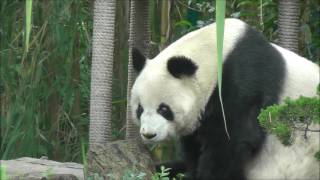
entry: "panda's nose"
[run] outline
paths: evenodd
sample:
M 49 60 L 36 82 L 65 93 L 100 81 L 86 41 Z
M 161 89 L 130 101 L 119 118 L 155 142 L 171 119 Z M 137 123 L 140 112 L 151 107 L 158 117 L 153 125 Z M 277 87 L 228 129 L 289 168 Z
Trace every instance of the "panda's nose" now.
M 141 134 L 147 139 L 151 139 L 155 137 L 156 135 L 157 134 L 147 133 L 143 133 L 145 134 Z

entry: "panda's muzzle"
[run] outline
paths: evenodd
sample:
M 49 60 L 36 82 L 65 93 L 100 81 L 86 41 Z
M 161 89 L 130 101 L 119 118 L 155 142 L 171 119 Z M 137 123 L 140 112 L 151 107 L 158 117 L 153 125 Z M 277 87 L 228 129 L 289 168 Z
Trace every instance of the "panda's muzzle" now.
M 151 139 L 155 137 L 157 135 L 155 134 L 149 133 L 145 133 L 141 135 L 143 136 L 143 137 L 147 139 Z

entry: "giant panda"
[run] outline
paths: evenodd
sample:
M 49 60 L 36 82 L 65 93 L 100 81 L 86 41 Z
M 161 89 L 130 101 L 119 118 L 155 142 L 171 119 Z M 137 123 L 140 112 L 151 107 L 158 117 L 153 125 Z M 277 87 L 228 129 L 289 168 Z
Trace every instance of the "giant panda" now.
M 297 98 L 301 95 L 316 96 L 316 87 L 319 83 L 319 67 L 315 64 L 296 54 L 269 42 L 258 32 L 242 21 L 237 19 L 226 19 L 224 37 L 222 95 L 226 119 L 226 124 L 230 137 L 229 139 L 226 133 L 217 87 L 217 73 L 215 23 L 189 33 L 173 43 L 152 59 L 148 59 L 137 49 L 132 49 L 133 66 L 138 75 L 132 87 L 130 104 L 132 109 L 134 120 L 140 128 L 140 134 L 143 140 L 148 143 L 164 141 L 168 139 L 179 139 L 183 153 L 182 161 L 164 163 L 171 168 L 171 176 L 179 172 L 186 174 L 186 179 L 203 180 L 229 179 L 234 180 L 259 179 L 319 179 L 320 166 L 314 157 L 315 152 L 320 148 L 320 140 L 319 133 L 307 133 L 308 139 L 298 138 L 296 143 L 292 146 L 285 146 L 274 136 L 265 132 L 259 125 L 257 118 L 261 109 L 270 105 L 283 102 L 284 97 Z M 319 128 L 316 124 L 314 128 Z

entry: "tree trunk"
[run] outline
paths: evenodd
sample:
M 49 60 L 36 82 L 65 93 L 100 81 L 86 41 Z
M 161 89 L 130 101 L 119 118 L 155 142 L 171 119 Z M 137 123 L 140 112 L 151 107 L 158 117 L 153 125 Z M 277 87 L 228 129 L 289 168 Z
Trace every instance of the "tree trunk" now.
M 278 5 L 279 11 L 278 19 L 279 31 L 279 45 L 283 47 L 296 53 L 300 52 L 299 51 L 298 43 L 299 35 L 299 28 L 300 0 L 279 0 L 279 7 Z
M 124 1 L 120 0 L 122 1 L 117 1 L 116 13 L 115 30 L 115 42 L 114 51 L 113 82 L 113 98 L 121 101 L 122 102 L 113 103 L 113 114 L 112 129 L 119 131 L 126 130 L 123 128 L 126 122 L 126 105 L 127 81 L 127 64 L 128 56 L 127 58 L 128 45 L 128 41 L 129 13 L 130 1 Z
M 114 42 L 115 9 L 116 5 L 116 0 L 96 0 L 94 6 L 93 44 L 92 63 L 91 81 L 90 108 L 90 119 L 89 140 L 90 148 L 95 144 L 100 144 L 105 143 L 110 141 L 111 137 L 111 121 L 112 99 L 112 76 L 113 64 Z
M 134 79 L 134 75 L 132 65 L 132 57 L 131 55 L 132 47 L 138 48 L 143 54 L 148 56 L 149 41 L 149 31 L 148 4 L 148 0 L 132 0 L 130 10 L 129 45 L 129 53 L 128 70 L 128 74 L 127 97 L 127 112 L 126 117 L 127 115 L 126 124 L 126 138 L 129 139 L 137 137 L 138 133 L 138 129 L 132 121 L 130 104 L 131 88 L 133 84 Z
M 160 51 L 164 49 L 168 44 L 169 43 L 170 27 L 170 17 L 171 1 L 161 1 L 161 26 L 160 28 L 161 32 L 160 47 Z

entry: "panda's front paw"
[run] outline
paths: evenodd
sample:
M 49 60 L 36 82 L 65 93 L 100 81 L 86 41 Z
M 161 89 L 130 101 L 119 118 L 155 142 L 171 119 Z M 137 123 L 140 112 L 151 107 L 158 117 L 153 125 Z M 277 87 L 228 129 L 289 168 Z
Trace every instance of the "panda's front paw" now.
M 209 171 L 203 171 L 198 173 L 197 173 L 194 179 L 195 180 L 217 180 L 215 179 L 219 180 L 217 179 L 221 180 L 219 178 L 215 178 L 215 176 Z
M 183 173 L 183 174 L 181 179 L 184 180 L 196 180 L 195 175 L 195 173 L 193 172 L 187 172 Z

